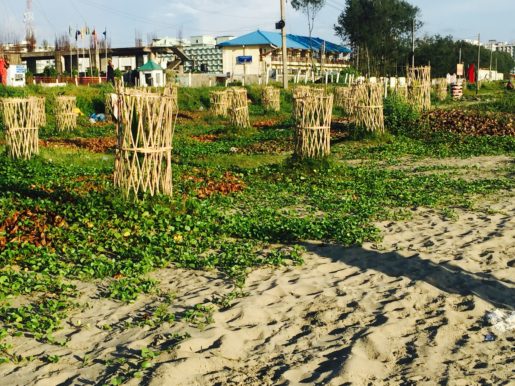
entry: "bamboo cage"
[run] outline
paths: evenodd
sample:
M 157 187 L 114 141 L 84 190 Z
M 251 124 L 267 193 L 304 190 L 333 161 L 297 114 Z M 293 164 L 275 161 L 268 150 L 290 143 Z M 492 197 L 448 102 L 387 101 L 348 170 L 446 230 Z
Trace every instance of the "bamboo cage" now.
M 222 91 L 214 91 L 210 92 L 210 111 L 215 115 L 225 117 L 228 115 L 228 104 L 229 100 L 228 95 L 228 90 L 224 90 Z
M 400 86 L 402 85 L 397 84 L 395 88 L 394 93 L 401 99 L 405 101 L 409 100 L 408 99 L 408 89 L 407 85 Z
M 72 130 L 77 127 L 77 115 L 74 111 L 76 107 L 76 96 L 56 96 L 55 114 L 56 122 L 56 126 L 59 131 Z
M 280 89 L 270 86 L 268 86 L 263 89 L 262 96 L 262 100 L 263 106 L 266 111 L 272 111 L 276 112 L 280 111 Z
M 45 126 L 47 123 L 45 107 L 45 97 L 41 97 L 33 96 L 28 98 L 31 99 L 33 106 L 37 126 L 40 127 Z
M 110 120 L 111 120 L 113 116 L 113 99 L 117 99 L 112 96 L 117 94 L 109 93 L 105 95 L 105 109 L 104 107 L 106 118 Z
M 174 107 L 176 112 L 178 112 L 178 87 L 172 84 L 168 84 L 164 87 L 162 95 L 171 97 L 174 103 Z
M 123 91 L 125 87 L 123 80 L 123 78 L 115 78 L 114 81 L 114 87 L 117 93 L 119 93 Z
M 5 131 L 7 153 L 9 157 L 14 158 L 30 159 L 34 155 L 39 154 L 38 121 L 40 119 L 34 110 L 34 100 L 30 98 L 6 98 L 1 100 L 1 106 L 3 123 Z
M 302 98 L 302 103 L 298 105 L 300 118 L 295 133 L 295 155 L 301 158 L 316 158 L 326 156 L 330 154 L 330 130 L 332 114 L 333 100 L 333 94 L 328 95 L 309 95 Z
M 384 132 L 383 98 L 384 92 L 384 88 L 382 84 L 372 84 L 361 84 L 356 87 L 356 105 L 354 113 L 355 122 L 358 127 L 362 127 L 371 132 Z
M 445 78 L 437 78 L 436 81 L 435 88 L 435 92 L 436 96 L 439 101 L 442 101 L 446 99 L 448 95 L 448 86 L 447 79 Z
M 228 91 L 229 107 L 229 116 L 231 125 L 242 128 L 247 128 L 251 126 L 249 116 L 247 94 L 247 90 L 243 88 L 233 88 Z
M 300 118 L 301 110 L 301 106 L 304 98 L 310 94 L 310 87 L 301 85 L 296 87 L 295 87 L 292 92 L 293 99 L 292 112 L 293 118 L 295 122 L 299 122 Z
M 336 87 L 334 91 L 334 102 L 335 106 L 340 108 L 344 110 L 344 112 L 350 115 L 352 114 L 356 104 L 355 99 L 355 87 Z
M 117 96 L 120 115 L 117 126 L 117 134 L 118 140 L 115 163 L 114 180 L 115 185 L 121 189 L 127 198 L 132 194 L 137 198 L 139 193 L 147 192 L 151 195 L 161 194 L 172 195 L 172 141 L 177 116 L 176 103 L 172 95 L 160 95 L 148 93 L 122 93 Z
M 430 74 L 431 70 L 431 66 L 425 66 L 421 67 L 408 67 L 407 71 L 408 77 L 408 100 L 417 110 L 429 110 L 431 107 L 431 79 Z

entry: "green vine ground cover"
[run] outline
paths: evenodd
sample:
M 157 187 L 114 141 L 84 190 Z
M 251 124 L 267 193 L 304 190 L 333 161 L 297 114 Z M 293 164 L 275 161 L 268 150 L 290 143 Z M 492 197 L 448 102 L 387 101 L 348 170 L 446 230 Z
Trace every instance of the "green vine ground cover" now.
M 489 177 L 466 180 L 445 169 L 434 167 L 435 173 L 421 174 L 413 171 L 388 169 L 380 161 L 402 162 L 405 157 L 440 157 L 502 154 L 513 155 L 515 140 L 509 137 L 413 136 L 401 134 L 357 140 L 351 135 L 336 143 L 330 159 L 311 162 L 291 161 L 289 150 L 280 148 L 264 154 L 249 152 L 243 154 L 233 151 L 271 142 L 285 144 L 292 140 L 293 134 L 288 111 L 266 116 L 255 105 L 252 118 L 253 122 L 266 118 L 273 121 L 271 125 L 243 133 L 227 131 L 222 120 L 203 115 L 203 118 L 183 121 L 178 125 L 174 147 L 174 197 L 146 197 L 139 201 L 124 201 L 112 185 L 112 154 L 79 153 L 59 148 L 45 148 L 40 156 L 30 161 L 14 161 L 0 155 L 0 337 L 23 335 L 47 342 L 55 342 L 53 335 L 78 306 L 75 282 L 84 281 L 96 283 L 100 296 L 126 302 L 134 301 L 139 295 L 159 292 L 159 283 L 148 276 L 151 272 L 162 267 L 179 267 L 198 270 L 218 270 L 241 291 L 248 273 L 256 267 L 302 264 L 302 241 L 318 240 L 350 245 L 379 240 L 381 235 L 374 221 L 407 218 L 410 208 L 422 206 L 448 210 L 453 207 L 471 207 L 475 197 L 513 189 L 515 182 L 509 177 Z M 239 182 L 241 188 L 229 194 L 198 194 L 227 178 L 227 173 Z M 199 304 L 183 316 L 192 323 L 208 323 L 213 309 Z M 1 361 L 20 360 L 3 344 L 0 348 Z M 218 137 L 212 142 L 198 142 L 192 135 L 214 134 Z M 163 320 L 174 322 L 175 317 L 161 310 Z M 97 135 L 112 135 L 112 127 L 100 130 Z M 358 158 L 365 161 L 357 166 L 344 160 Z M 85 128 L 80 128 L 66 136 L 81 136 Z M 60 358 L 40 358 L 53 361 Z M 84 161 L 85 154 L 92 156 Z M 48 136 L 55 135 L 48 129 Z

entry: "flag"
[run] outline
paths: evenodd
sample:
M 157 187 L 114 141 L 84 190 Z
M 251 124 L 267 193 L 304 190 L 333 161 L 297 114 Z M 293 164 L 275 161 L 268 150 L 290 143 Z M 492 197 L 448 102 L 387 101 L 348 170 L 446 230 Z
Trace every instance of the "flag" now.
M 81 32 L 80 30 L 76 30 L 75 37 L 76 42 L 78 40 L 78 36 L 81 36 Z
M 105 36 L 103 37 L 107 37 L 107 30 L 106 27 L 103 33 L 101 33 Z
M 474 63 L 473 63 L 469 65 L 468 72 L 467 76 L 468 78 L 469 83 L 474 84 L 475 82 L 475 67 Z
M 69 26 L 69 36 L 72 36 L 72 28 L 73 27 Z

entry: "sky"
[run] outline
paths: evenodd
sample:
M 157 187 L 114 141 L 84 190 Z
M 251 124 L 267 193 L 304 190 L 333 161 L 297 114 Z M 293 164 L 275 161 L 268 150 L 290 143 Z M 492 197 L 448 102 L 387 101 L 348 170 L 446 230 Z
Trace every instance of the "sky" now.
M 56 35 L 67 34 L 70 26 L 74 29 L 87 24 L 90 28 L 102 32 L 106 28 L 112 47 L 133 46 L 136 32 L 146 41 L 151 36 L 166 37 L 177 37 L 181 33 L 186 38 L 192 35 L 231 35 L 238 36 L 258 29 L 272 31 L 280 17 L 279 0 L 94 0 L 32 0 L 33 23 L 38 43 L 45 39 L 53 44 Z M 450 35 L 460 39 L 477 39 L 477 34 L 481 33 L 481 40 L 515 41 L 515 0 L 407 0 L 411 4 L 420 8 L 420 15 L 424 25 L 417 35 L 432 34 Z M 23 18 L 26 0 L 0 0 L 0 40 L 6 36 L 24 37 Z M 326 0 L 326 4 L 316 18 L 313 35 L 340 44 L 341 39 L 334 35 L 333 27 L 345 4 L 345 0 Z M 308 35 L 306 15 L 292 9 L 287 0 L 287 33 Z

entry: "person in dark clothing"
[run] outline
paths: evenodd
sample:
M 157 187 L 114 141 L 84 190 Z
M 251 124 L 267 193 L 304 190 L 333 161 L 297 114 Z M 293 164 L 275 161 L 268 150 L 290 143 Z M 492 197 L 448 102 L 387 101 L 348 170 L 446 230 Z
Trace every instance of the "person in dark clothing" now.
M 513 90 L 514 88 L 513 84 L 512 84 L 511 80 L 508 80 L 508 82 L 506 86 L 506 89 L 509 90 Z
M 111 82 L 114 86 L 114 67 L 111 60 L 108 60 L 107 73 L 107 82 Z

